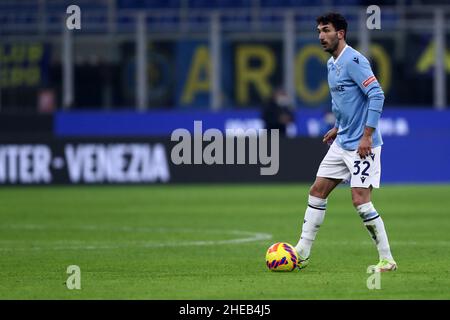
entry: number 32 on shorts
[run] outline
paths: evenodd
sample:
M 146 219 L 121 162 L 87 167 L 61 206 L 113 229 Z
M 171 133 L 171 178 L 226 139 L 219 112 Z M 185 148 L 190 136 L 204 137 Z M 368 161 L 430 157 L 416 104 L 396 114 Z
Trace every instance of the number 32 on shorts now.
M 358 161 L 354 161 L 355 172 L 353 172 L 353 175 L 357 175 L 360 173 L 364 176 L 369 176 L 369 173 L 367 173 L 370 167 L 370 162 L 368 161 L 362 161 L 356 160 Z

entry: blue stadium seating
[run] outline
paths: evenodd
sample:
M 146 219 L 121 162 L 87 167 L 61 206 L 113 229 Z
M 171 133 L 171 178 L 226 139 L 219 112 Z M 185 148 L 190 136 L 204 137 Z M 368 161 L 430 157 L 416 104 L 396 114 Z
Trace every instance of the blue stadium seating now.
M 323 2 L 323 0 L 260 0 L 261 7 L 271 7 L 275 8 L 279 7 L 280 8 L 293 7 L 306 6 L 310 6 L 321 5 Z
M 119 9 L 128 9 L 126 8 L 133 9 L 145 8 L 166 9 L 174 9 L 179 8 L 182 4 L 183 0 L 117 0 L 117 5 Z
M 214 8 L 234 8 L 238 7 L 244 8 L 242 7 L 250 8 L 252 4 L 252 0 L 188 0 L 188 4 L 190 8 L 209 8 L 207 9 Z

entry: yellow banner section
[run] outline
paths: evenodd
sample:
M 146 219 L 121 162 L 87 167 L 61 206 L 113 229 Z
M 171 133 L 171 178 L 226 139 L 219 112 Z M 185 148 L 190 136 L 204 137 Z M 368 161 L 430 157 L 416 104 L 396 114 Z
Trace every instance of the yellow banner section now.
M 252 88 L 261 101 L 271 96 L 276 89 L 269 79 L 277 73 L 284 67 L 277 64 L 276 53 L 270 45 L 258 44 L 242 44 L 236 46 L 233 53 L 235 64 L 230 67 L 234 69 L 233 85 L 235 95 L 233 99 L 238 105 L 245 105 L 250 103 L 250 93 Z M 304 103 L 312 105 L 323 103 L 329 99 L 329 91 L 326 76 L 326 71 L 323 72 L 324 76 L 318 85 L 311 83 L 308 65 L 314 60 L 323 65 L 324 71 L 329 55 L 323 51 L 321 47 L 315 44 L 306 44 L 298 49 L 295 55 L 294 68 L 295 90 L 296 98 Z M 192 103 L 198 94 L 208 94 L 210 90 L 212 69 L 209 48 L 205 45 L 199 45 L 194 50 L 188 70 L 188 76 L 183 88 L 181 102 L 184 106 Z M 372 44 L 370 48 L 370 56 L 376 76 L 387 95 L 391 86 L 392 73 L 391 59 L 385 49 L 381 45 Z M 258 63 L 250 63 L 255 61 Z
M 23 86 L 30 87 L 40 86 L 44 71 L 43 68 L 44 53 L 45 49 L 43 44 L 37 43 L 35 44 L 6 44 L 0 45 L 0 84 L 2 88 L 14 88 Z

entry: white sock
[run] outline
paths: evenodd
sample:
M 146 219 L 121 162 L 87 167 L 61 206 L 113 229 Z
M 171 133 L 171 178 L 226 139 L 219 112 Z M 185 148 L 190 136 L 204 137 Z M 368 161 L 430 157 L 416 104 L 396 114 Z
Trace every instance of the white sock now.
M 317 233 L 320 227 L 323 222 L 326 210 L 327 199 L 322 199 L 309 195 L 308 202 L 308 206 L 305 213 L 303 226 L 302 227 L 302 231 L 300 239 L 295 248 L 299 255 L 303 258 L 308 258 L 310 254 L 311 248 L 314 241 Z
M 357 210 L 376 246 L 379 254 L 380 259 L 385 259 L 394 260 L 391 253 L 387 235 L 382 218 L 379 215 L 371 202 L 357 206 Z

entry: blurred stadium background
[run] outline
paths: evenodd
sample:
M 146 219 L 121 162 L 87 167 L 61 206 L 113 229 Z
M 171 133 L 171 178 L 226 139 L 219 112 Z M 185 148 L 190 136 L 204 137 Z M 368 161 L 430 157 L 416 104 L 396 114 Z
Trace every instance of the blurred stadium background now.
M 41 156 L 51 159 L 50 172 L 39 179 L 1 171 L 0 183 L 107 183 L 107 178 L 83 177 L 72 179 L 66 169 L 67 155 L 62 154 L 62 145 L 56 143 L 58 138 L 152 138 L 154 144 L 161 140 L 168 157 L 167 138 L 175 128 L 193 129 L 193 120 L 203 120 L 203 128 L 264 128 L 263 110 L 279 89 L 284 90 L 294 117 L 285 134 L 294 140 L 284 143 L 291 146 L 300 142 L 289 157 L 292 161 L 281 166 L 280 175 L 269 180 L 309 181 L 313 178 L 317 161 L 322 156 L 323 146 L 309 146 L 320 154 L 313 158 L 314 151 L 306 152 L 302 138 L 320 137 L 333 120 L 329 119 L 330 97 L 326 81 L 325 63 L 328 57 L 319 47 L 315 27 L 315 17 L 329 10 L 341 11 L 349 21 L 348 42 L 369 57 L 386 96 L 381 128 L 385 138 L 383 181 L 388 182 L 450 182 L 450 166 L 444 166 L 439 170 L 429 170 L 420 164 L 428 160 L 428 153 L 448 162 L 450 155 L 449 141 L 450 135 L 449 91 L 450 54 L 448 50 L 450 7 L 446 1 L 425 1 L 403 0 L 377 2 L 381 9 L 381 29 L 368 30 L 366 23 L 370 15 L 366 12 L 369 2 L 363 1 L 223 0 L 118 0 L 72 1 L 35 0 L 12 1 L 2 0 L 0 4 L 0 128 L 3 138 L 14 142 L 15 137 L 42 137 L 51 148 Z M 235 176 L 219 166 L 209 171 L 177 168 L 166 162 L 169 169 L 166 175 L 138 182 L 160 181 L 171 182 L 210 181 L 212 175 L 228 181 L 259 180 L 258 175 L 241 176 L 240 169 Z M 81 8 L 81 29 L 69 30 L 65 25 L 71 14 L 65 11 L 73 3 Z M 416 154 L 407 161 L 397 161 L 412 152 Z M 14 151 L 5 152 L 5 159 L 14 158 Z M 119 179 L 115 182 L 136 182 Z
M 339 0 L 119 0 L 0 0 L 0 171 L 1 223 L 0 251 L 7 253 L 2 258 L 0 298 L 249 298 L 448 298 L 448 194 L 450 179 L 450 3 L 446 1 L 393 0 L 389 1 Z M 383 282 L 388 291 L 372 293 L 365 288 L 366 265 L 376 262 L 375 252 L 366 254 L 371 242 L 353 210 L 347 188 L 338 188 L 330 205 L 330 216 L 317 244 L 316 264 L 302 280 L 302 291 L 291 284 L 299 278 L 279 277 L 276 281 L 287 290 L 273 288 L 273 275 L 267 274 L 263 259 L 265 249 L 274 241 L 297 241 L 309 185 L 327 148 L 320 140 L 333 121 L 325 66 L 328 56 L 318 44 L 315 17 L 328 11 L 339 11 L 349 20 L 348 43 L 368 56 L 387 97 L 380 125 L 383 134 L 382 187 L 375 195 L 377 205 L 383 214 L 401 270 L 405 271 Z M 259 165 L 175 165 L 171 160 L 171 134 L 176 128 L 194 129 L 194 120 L 203 120 L 203 129 L 265 128 L 265 113 L 280 91 L 290 120 L 280 144 L 280 166 L 277 176 L 260 176 Z M 62 284 L 66 280 L 65 267 L 74 263 L 82 267 L 84 292 L 72 296 Z M 69 30 L 66 26 L 68 5 L 78 5 L 81 10 L 81 29 Z M 367 29 L 367 6 L 375 4 L 381 8 L 381 29 Z M 252 182 L 249 186 L 225 185 L 221 183 Z M 62 189 L 58 185 L 84 185 Z M 204 267 L 191 268 L 206 260 Z M 114 183 L 128 186 L 105 187 Z

